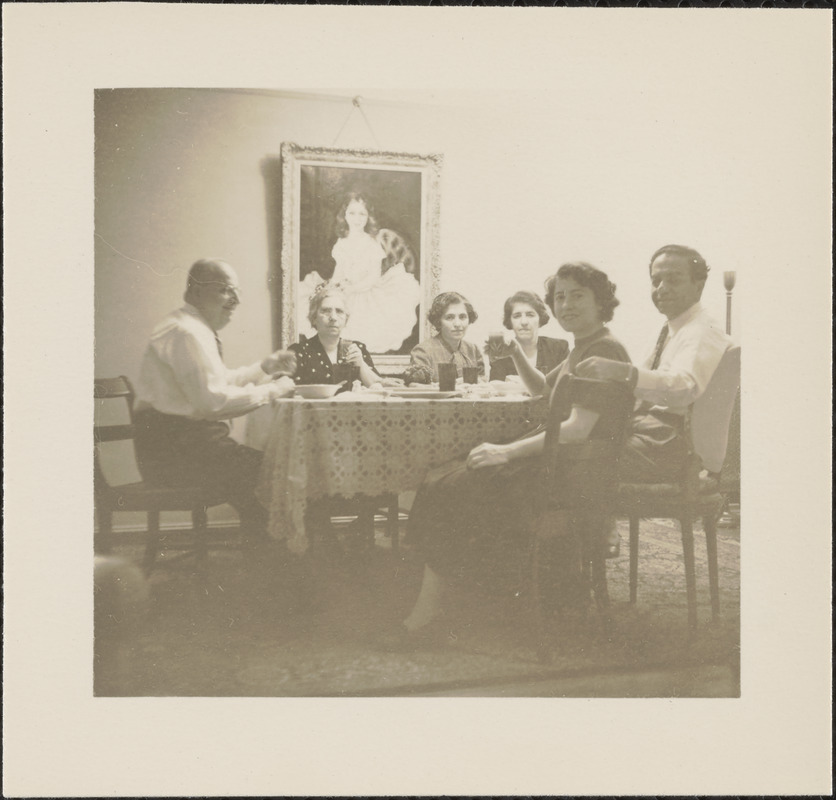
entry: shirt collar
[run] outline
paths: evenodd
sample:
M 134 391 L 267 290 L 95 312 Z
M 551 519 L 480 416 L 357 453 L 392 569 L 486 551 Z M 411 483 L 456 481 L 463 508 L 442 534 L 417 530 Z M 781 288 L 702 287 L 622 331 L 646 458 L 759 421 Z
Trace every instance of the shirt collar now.
M 454 350 L 448 344 L 443 338 L 440 333 L 435 335 L 438 341 L 444 348 L 448 352 L 452 354 L 456 352 L 461 352 L 461 341 L 458 348 Z
M 700 301 L 698 301 L 687 310 L 675 318 L 668 321 L 668 328 L 671 336 L 677 333 L 685 325 L 696 317 L 700 313 L 702 309 Z
M 216 333 L 209 323 L 198 309 L 187 301 L 182 307 L 182 311 L 198 319 L 210 329 L 213 333 L 213 335 Z

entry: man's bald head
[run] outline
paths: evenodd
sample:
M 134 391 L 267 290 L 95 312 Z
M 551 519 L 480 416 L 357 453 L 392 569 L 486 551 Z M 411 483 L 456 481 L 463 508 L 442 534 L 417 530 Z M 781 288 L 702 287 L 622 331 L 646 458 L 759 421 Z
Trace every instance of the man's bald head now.
M 240 302 L 239 296 L 240 292 L 237 275 L 231 265 L 221 259 L 200 259 L 193 264 L 189 271 L 186 291 L 184 295 L 185 300 L 199 310 L 214 331 L 219 330 L 228 323 L 234 310 Z

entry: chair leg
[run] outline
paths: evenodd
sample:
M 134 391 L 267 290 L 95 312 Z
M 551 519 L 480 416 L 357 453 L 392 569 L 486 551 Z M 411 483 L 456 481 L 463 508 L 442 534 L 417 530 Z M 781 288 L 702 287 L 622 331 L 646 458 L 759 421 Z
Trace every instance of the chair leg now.
M 540 537 L 535 534 L 532 545 L 531 556 L 531 611 L 534 639 L 534 644 L 538 660 L 547 664 L 551 659 L 551 654 L 545 638 L 545 628 L 540 589 L 540 572 L 541 544 Z
M 637 600 L 638 560 L 639 538 L 639 517 L 636 515 L 630 515 L 629 520 L 629 583 L 630 603 L 635 604 Z
M 389 496 L 386 534 L 390 537 L 392 552 L 397 555 L 399 551 L 399 498 L 398 494 L 393 494 Z
M 591 564 L 591 579 L 597 610 L 601 613 L 607 611 L 610 605 L 608 590 L 605 553 L 604 530 L 600 528 L 600 531 L 592 543 Z
M 207 540 L 208 530 L 208 520 L 206 506 L 200 506 L 192 510 L 192 518 L 195 541 L 194 548 L 197 562 L 201 562 L 206 559 L 208 548 Z
M 690 632 L 696 631 L 697 623 L 696 574 L 692 514 L 686 513 L 680 519 L 686 582 L 686 592 L 688 611 L 688 623 Z
M 96 513 L 98 524 L 98 531 L 94 535 L 94 553 L 104 555 L 110 554 L 113 549 L 113 543 L 112 524 L 113 512 L 109 509 L 102 510 L 97 508 Z
M 707 554 L 712 617 L 715 622 L 720 616 L 719 575 L 717 540 L 717 528 L 716 517 L 712 515 L 707 515 L 702 518 L 706 539 L 706 548 Z
M 160 537 L 160 511 L 147 511 L 147 517 L 148 527 L 145 553 L 143 563 L 143 568 L 146 576 L 150 574 L 153 569 L 159 547 Z

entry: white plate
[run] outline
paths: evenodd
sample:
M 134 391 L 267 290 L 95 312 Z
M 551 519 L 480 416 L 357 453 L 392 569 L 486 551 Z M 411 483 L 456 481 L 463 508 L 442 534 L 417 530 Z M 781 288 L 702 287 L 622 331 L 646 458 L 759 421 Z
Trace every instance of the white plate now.
M 487 388 L 490 392 L 501 395 L 520 395 L 529 394 L 528 390 L 522 383 L 499 381 L 493 381 L 480 385 Z
M 332 397 L 341 388 L 342 384 L 300 384 L 295 387 L 295 395 L 307 399 L 327 399 Z
M 413 384 L 409 386 L 399 387 L 393 387 L 393 393 L 411 392 L 412 393 L 435 393 L 439 391 L 437 382 L 436 384 Z

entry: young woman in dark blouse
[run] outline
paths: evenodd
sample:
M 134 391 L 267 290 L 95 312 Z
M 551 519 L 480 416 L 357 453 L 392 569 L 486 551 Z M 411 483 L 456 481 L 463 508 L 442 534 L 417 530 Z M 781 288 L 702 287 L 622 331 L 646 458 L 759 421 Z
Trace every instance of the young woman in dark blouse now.
M 423 484 L 410 511 L 410 533 L 420 542 L 425 554 L 425 571 L 418 599 L 403 623 L 381 639 L 382 646 L 395 648 L 414 646 L 436 631 L 434 623 L 442 614 L 446 582 L 460 572 L 474 542 L 485 536 L 508 536 L 527 543 L 532 520 L 531 511 L 542 499 L 545 432 L 542 428 L 508 444 L 485 443 L 474 448 L 467 457 Z M 547 298 L 561 326 L 575 336 L 575 346 L 565 360 L 549 374 L 544 376 L 528 358 L 515 338 L 499 356 L 509 355 L 532 394 L 542 394 L 548 387 L 553 403 L 560 378 L 571 373 L 580 361 L 592 355 L 629 362 L 627 351 L 605 328 L 619 302 L 615 296 L 615 287 L 603 272 L 584 262 L 564 264 L 547 283 Z M 568 418 L 560 426 L 559 446 L 574 450 L 589 440 L 607 436 L 612 416 L 605 402 L 591 395 L 575 398 Z M 566 483 L 572 492 L 577 486 L 571 478 Z M 548 497 L 552 504 L 558 498 Z
M 521 289 L 505 301 L 503 323 L 506 328 L 513 331 L 528 360 L 535 364 L 537 369 L 545 375 L 550 372 L 565 359 L 569 352 L 569 346 L 566 340 L 539 335 L 539 328 L 547 323 L 550 319 L 547 307 L 543 301 L 536 293 Z M 508 375 L 517 375 L 517 369 L 511 356 L 507 355 L 490 361 L 490 380 L 505 380 Z

